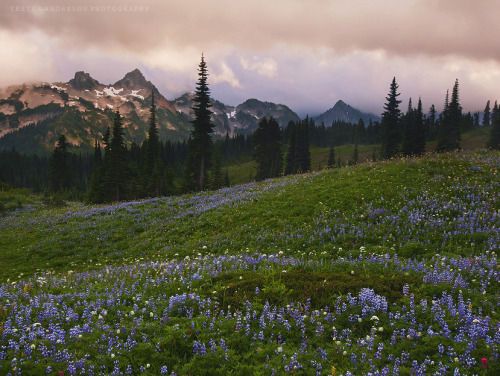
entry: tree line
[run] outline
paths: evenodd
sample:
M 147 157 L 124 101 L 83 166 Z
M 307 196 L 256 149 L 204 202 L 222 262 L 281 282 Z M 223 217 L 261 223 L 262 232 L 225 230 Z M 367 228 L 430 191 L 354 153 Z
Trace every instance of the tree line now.
M 446 93 L 443 110 L 439 115 L 432 104 L 425 115 L 420 97 L 415 107 L 410 97 L 406 113 L 400 109 L 399 88 L 395 78 L 391 82 L 381 121 L 367 124 L 361 119 L 355 124 L 335 120 L 329 127 L 322 123 L 317 126 L 312 118 L 290 123 L 282 128 L 275 118 L 262 118 L 254 134 L 213 139 L 214 126 L 211 122 L 211 108 L 207 66 L 203 54 L 198 69 L 198 78 L 194 99 L 192 129 L 189 140 L 175 143 L 159 140 L 154 90 L 152 96 L 147 139 L 140 145 L 133 143 L 129 147 L 125 144 L 123 123 L 119 111 L 115 112 L 113 126 L 107 128 L 101 140 L 96 139 L 93 155 L 78 155 L 71 152 L 71 146 L 64 135 L 60 136 L 51 157 L 25 156 L 13 150 L 0 152 L 0 180 L 14 187 L 30 187 L 36 192 L 63 192 L 71 198 L 97 203 L 152 197 L 219 188 L 230 184 L 227 166 L 233 163 L 255 160 L 257 167 L 255 178 L 257 180 L 311 171 L 310 146 L 329 147 L 328 167 L 333 168 L 343 164 L 336 158 L 335 147 L 347 144 L 354 144 L 350 164 L 358 163 L 358 145 L 379 145 L 378 151 L 371 158 L 387 159 L 402 155 L 407 156 L 420 155 L 426 152 L 426 141 L 437 140 L 436 152 L 444 152 L 459 149 L 461 145 L 461 132 L 480 127 L 491 127 L 487 147 L 500 150 L 500 111 L 496 101 L 492 109 L 488 100 L 481 121 L 479 112 L 463 114 L 459 99 L 459 85 L 456 79 L 450 96 Z

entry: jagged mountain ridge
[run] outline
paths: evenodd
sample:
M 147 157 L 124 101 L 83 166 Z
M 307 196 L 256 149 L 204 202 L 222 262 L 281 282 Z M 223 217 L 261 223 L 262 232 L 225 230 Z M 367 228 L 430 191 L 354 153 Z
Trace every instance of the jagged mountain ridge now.
M 147 80 L 139 69 L 135 69 L 113 84 L 105 85 L 95 79 L 88 73 L 82 71 L 76 72 L 74 78 L 64 83 L 48 83 L 44 82 L 12 86 L 0 91 L 0 150 L 15 148 L 22 153 L 31 154 L 45 154 L 52 151 L 60 134 L 65 134 L 69 142 L 81 151 L 91 151 L 96 138 L 100 140 L 107 127 L 112 125 L 115 110 L 119 110 L 122 116 L 126 141 L 140 143 L 146 139 L 151 102 L 151 94 L 154 90 L 157 107 L 157 118 L 160 138 L 176 141 L 186 139 L 190 133 L 193 114 L 193 93 L 187 93 L 171 101 L 167 100 L 151 82 Z M 219 101 L 212 99 L 212 120 L 215 126 L 215 134 L 220 136 L 252 133 L 257 128 L 260 118 L 274 116 L 283 128 L 291 121 L 300 121 L 299 116 L 285 105 L 250 99 L 236 106 L 226 105 Z M 331 109 L 316 119 L 324 119 L 331 115 Z M 331 125 L 331 121 L 324 121 L 327 126 Z M 347 105 L 351 110 L 358 111 Z
M 283 128 L 291 121 L 299 121 L 300 119 L 298 115 L 285 105 L 268 102 L 263 102 L 256 99 L 249 99 L 241 104 L 234 106 L 226 105 L 219 101 L 212 99 L 211 104 L 212 104 L 211 111 L 213 112 L 212 121 L 215 126 L 215 133 L 223 136 L 227 134 L 231 137 L 237 134 L 248 134 L 252 133 L 257 129 L 259 121 L 264 117 L 274 117 Z M 184 114 L 192 119 L 194 115 L 192 108 L 194 104 L 194 93 L 186 93 L 173 101 L 174 105 L 178 111 Z
M 151 104 L 151 94 L 154 89 L 157 108 L 157 115 L 160 137 L 178 140 L 186 138 L 190 131 L 190 123 L 188 118 L 177 112 L 175 108 L 137 68 L 125 75 L 122 79 L 111 85 L 105 85 L 92 78 L 89 74 L 81 71 L 76 73 L 74 78 L 65 83 L 37 83 L 12 86 L 0 94 L 0 149 L 9 149 L 13 147 L 22 152 L 29 154 L 37 154 L 52 151 L 59 135 L 64 133 L 70 143 L 82 150 L 91 150 L 95 138 L 100 140 L 107 126 L 111 126 L 115 111 L 119 110 L 123 118 L 126 141 L 140 143 L 146 138 Z

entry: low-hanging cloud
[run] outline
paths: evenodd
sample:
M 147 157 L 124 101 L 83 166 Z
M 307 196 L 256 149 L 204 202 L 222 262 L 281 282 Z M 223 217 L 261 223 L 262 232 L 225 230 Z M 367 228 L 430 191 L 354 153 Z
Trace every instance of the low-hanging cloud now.
M 214 86 L 228 82 L 230 90 L 248 91 L 248 97 L 267 92 L 292 104 L 309 100 L 317 106 L 325 106 L 327 100 L 354 98 L 373 111 L 381 107 L 368 97 L 384 96 L 392 76 L 397 76 L 402 88 L 413 96 L 429 96 L 433 91 L 444 97 L 445 90 L 458 77 L 475 97 L 469 99 L 479 102 L 494 95 L 500 67 L 500 51 L 497 47 L 496 36 L 500 34 L 500 23 L 495 19 L 500 10 L 500 1 L 483 0 L 479 3 L 466 0 L 289 0 L 252 0 L 240 2 L 219 0 L 77 0 L 7 0 L 0 12 L 0 37 L 9 51 L 3 56 L 1 84 L 32 80 L 38 75 L 40 80 L 49 80 L 60 76 L 61 67 L 56 56 L 71 55 L 66 62 L 84 61 L 86 66 L 64 68 L 65 72 L 105 65 L 92 75 L 101 75 L 100 81 L 112 82 L 120 77 L 102 78 L 114 61 L 120 68 L 127 62 L 149 69 L 157 75 L 148 79 L 159 80 L 167 91 L 172 93 L 187 89 L 188 82 L 195 82 L 197 65 L 201 52 L 205 52 Z M 230 98 L 236 92 L 220 92 Z M 290 98 L 295 93 L 297 100 Z

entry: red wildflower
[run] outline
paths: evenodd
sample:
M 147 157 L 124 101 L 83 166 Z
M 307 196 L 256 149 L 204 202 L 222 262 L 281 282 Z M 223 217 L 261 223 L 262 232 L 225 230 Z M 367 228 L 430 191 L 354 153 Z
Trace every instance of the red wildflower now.
M 483 369 L 484 369 L 486 368 L 488 363 L 487 358 L 482 358 L 481 360 Z

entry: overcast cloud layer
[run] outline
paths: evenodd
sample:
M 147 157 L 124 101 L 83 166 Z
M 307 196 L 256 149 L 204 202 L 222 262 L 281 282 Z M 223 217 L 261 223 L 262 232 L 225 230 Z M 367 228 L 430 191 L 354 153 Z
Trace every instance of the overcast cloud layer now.
M 33 81 L 68 81 L 77 70 L 85 70 L 102 83 L 113 83 L 137 67 L 170 99 L 194 88 L 200 55 L 204 51 L 210 74 L 209 81 L 213 97 L 233 106 L 251 97 L 286 104 L 301 115 L 322 113 L 340 99 L 362 110 L 380 114 L 392 77 L 396 77 L 404 101 L 421 96 L 425 108 L 434 103 L 438 109 L 442 108 L 446 91 L 459 78 L 462 104 L 465 110 L 483 110 L 487 100 L 497 100 L 500 81 L 500 48 L 497 40 L 500 35 L 500 2 L 493 0 L 286 0 L 175 0 L 5 0 L 0 11 L 0 41 L 3 53 L 0 62 L 0 86 Z

